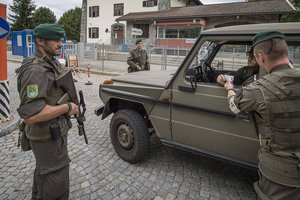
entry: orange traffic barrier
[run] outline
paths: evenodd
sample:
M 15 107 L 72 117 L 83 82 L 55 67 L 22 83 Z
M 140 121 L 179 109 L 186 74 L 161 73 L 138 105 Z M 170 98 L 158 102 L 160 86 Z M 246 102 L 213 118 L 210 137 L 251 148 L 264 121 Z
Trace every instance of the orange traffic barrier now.
M 0 110 L 0 123 L 11 120 L 10 119 L 10 109 L 9 90 L 9 86 L 7 70 L 7 40 L 5 36 L 6 35 L 1 35 L 0 42 L 0 101 L 1 105 Z M 7 6 L 4 4 L 0 4 L 0 13 L 1 21 L 6 20 L 6 16 L 7 14 L 6 10 Z M 4 38 L 1 37 L 3 36 Z
M 5 37 L 4 39 L 0 39 L 0 81 L 6 81 L 7 79 L 7 45 L 7 40 Z M 6 5 L 4 4 L 0 4 L 0 17 L 3 17 L 1 18 L 6 19 L 7 12 L 6 11 Z
M 90 77 L 91 71 L 90 64 L 88 64 L 87 67 L 86 72 L 88 81 L 84 84 L 87 85 L 91 85 L 94 84 L 90 81 Z

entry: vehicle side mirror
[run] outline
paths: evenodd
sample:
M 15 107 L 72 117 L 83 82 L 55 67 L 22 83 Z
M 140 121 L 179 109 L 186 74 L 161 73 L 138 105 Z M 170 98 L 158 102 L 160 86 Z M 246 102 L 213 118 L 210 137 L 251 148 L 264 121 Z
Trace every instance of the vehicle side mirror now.
M 186 74 L 186 79 L 189 80 L 191 85 L 189 86 L 178 86 L 178 88 L 180 91 L 191 92 L 191 93 L 195 92 L 197 87 L 196 68 L 192 68 L 188 69 L 188 70 Z

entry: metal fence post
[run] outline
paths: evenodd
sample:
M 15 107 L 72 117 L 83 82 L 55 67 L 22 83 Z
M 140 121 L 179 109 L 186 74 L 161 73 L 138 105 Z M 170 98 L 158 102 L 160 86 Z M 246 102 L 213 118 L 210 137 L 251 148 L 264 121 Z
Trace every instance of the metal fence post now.
M 78 53 L 79 62 L 82 62 L 84 59 L 84 50 L 85 44 L 83 42 L 79 42 L 77 45 L 77 49 Z
M 166 64 L 167 66 L 167 49 L 168 48 L 164 47 L 162 49 L 161 67 L 161 71 L 165 71 L 167 67 Z
M 97 61 L 98 54 L 97 45 L 95 42 L 93 45 L 93 61 Z
M 162 47 L 161 50 L 161 59 L 160 66 L 160 70 L 163 71 L 164 55 L 164 47 Z
M 165 60 L 164 65 L 164 70 L 168 69 L 167 68 L 167 48 L 165 48 L 165 55 L 164 59 L 165 57 L 164 62 Z
M 104 43 L 102 43 L 102 47 L 100 53 L 101 56 L 100 56 L 102 59 L 102 71 L 104 71 L 104 64 L 105 52 L 105 48 Z
M 177 65 L 179 62 L 179 54 L 180 56 L 179 49 L 179 45 L 177 48 Z
M 233 59 L 232 63 L 233 62 L 232 66 L 232 70 L 236 69 L 235 68 L 235 57 L 234 59 L 235 55 L 234 57 L 235 53 L 235 45 L 233 48 L 232 61 Z

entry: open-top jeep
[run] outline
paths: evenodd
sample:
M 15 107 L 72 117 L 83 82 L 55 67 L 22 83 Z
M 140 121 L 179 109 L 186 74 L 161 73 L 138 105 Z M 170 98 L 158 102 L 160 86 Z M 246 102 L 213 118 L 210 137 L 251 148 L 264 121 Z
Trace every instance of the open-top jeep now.
M 148 150 L 151 133 L 155 133 L 163 144 L 203 154 L 251 167 L 256 167 L 257 161 L 256 156 L 258 148 L 258 142 L 254 124 L 248 113 L 244 113 L 236 115 L 232 113 L 228 107 L 228 103 L 226 90 L 215 82 L 218 74 L 234 71 L 247 64 L 246 52 L 251 48 L 253 36 L 260 31 L 269 30 L 277 30 L 284 33 L 289 47 L 289 54 L 291 62 L 298 68 L 300 61 L 300 23 L 275 23 L 273 24 L 266 24 L 244 25 L 220 28 L 203 31 L 182 63 L 176 71 L 146 71 L 127 74 L 113 78 L 110 84 L 100 84 L 100 97 L 105 105 L 95 110 L 95 114 L 102 115 L 102 119 L 113 113 L 110 125 L 110 134 L 112 143 L 118 155 L 123 159 L 131 163 L 136 163 L 145 158 Z

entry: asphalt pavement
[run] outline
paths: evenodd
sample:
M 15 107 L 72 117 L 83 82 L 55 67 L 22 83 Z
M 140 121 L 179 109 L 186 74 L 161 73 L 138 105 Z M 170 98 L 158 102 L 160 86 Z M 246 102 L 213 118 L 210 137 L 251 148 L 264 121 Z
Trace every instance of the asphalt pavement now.
M 118 70 L 110 74 L 92 74 L 89 80 L 84 73 L 77 77 L 76 88 L 83 91 L 87 107 L 85 128 L 89 141 L 88 146 L 84 142 L 83 137 L 79 136 L 75 120 L 69 135 L 69 154 L 72 161 L 70 167 L 70 199 L 125 199 L 130 200 L 139 199 L 170 200 L 177 199 L 181 200 L 188 199 L 213 200 L 252 200 L 257 199 L 252 184 L 258 179 L 257 172 L 245 169 L 208 158 L 162 145 L 155 135 L 151 136 L 151 143 L 147 158 L 143 162 L 136 164 L 130 164 L 120 159 L 114 150 L 109 137 L 110 116 L 104 120 L 92 113 L 94 109 L 102 104 L 98 94 L 99 90 L 99 84 L 112 76 L 127 72 Z M 35 165 L 35 160 L 31 151 L 23 152 L 16 145 L 18 138 L 18 132 L 14 127 L 4 136 L 0 137 L 0 199 L 31 199 L 32 176 Z M 8 61 L 10 88 L 11 110 L 13 119 L 18 119 L 16 109 L 19 104 L 18 94 L 16 88 L 16 77 L 13 71 L 20 66 L 19 61 L 15 62 Z M 116 68 L 124 66 L 124 62 L 119 62 Z M 94 85 L 85 85 L 86 81 L 91 81 Z M 108 64 L 105 68 L 109 69 Z

